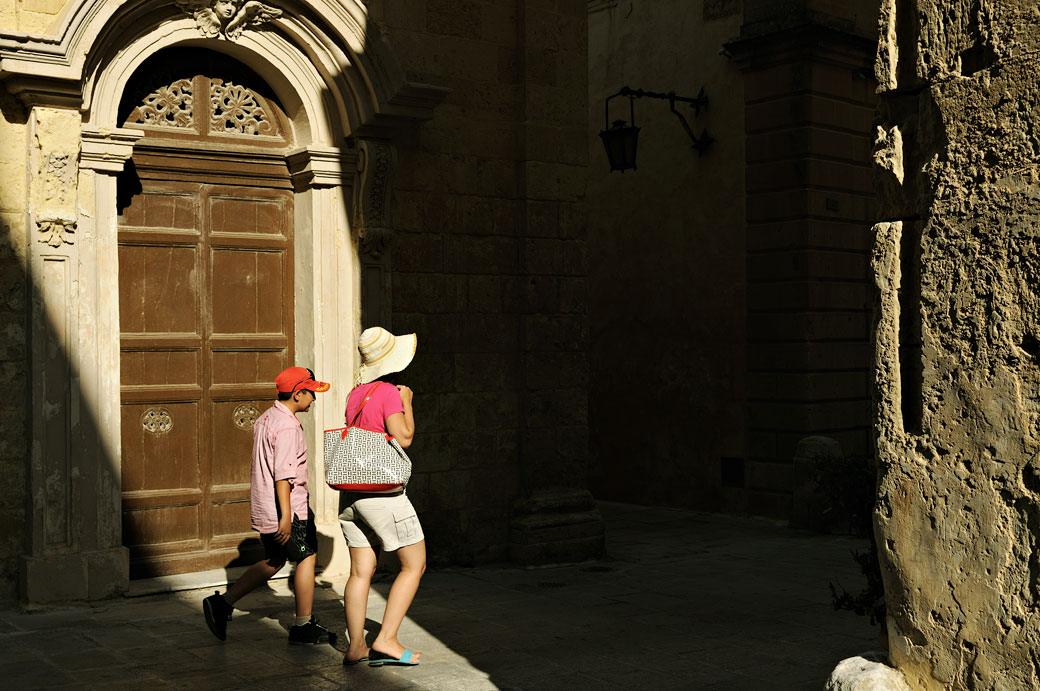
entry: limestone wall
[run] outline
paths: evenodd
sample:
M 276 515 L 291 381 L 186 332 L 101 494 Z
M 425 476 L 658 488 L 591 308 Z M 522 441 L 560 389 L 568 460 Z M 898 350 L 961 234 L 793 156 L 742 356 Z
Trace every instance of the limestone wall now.
M 399 141 L 393 196 L 392 329 L 420 333 L 418 353 L 404 380 L 416 390 L 415 470 L 409 492 L 438 548 L 430 551 L 432 560 L 477 561 L 504 557 L 512 500 L 549 485 L 583 481 L 587 459 L 587 379 L 585 305 L 587 262 L 583 206 L 587 152 L 585 135 L 586 47 L 585 0 L 563 0 L 547 3 L 428 0 L 424 3 L 368 2 L 370 16 L 397 51 L 410 80 L 447 87 L 453 91 L 409 140 Z
M 882 466 L 875 528 L 884 568 L 892 659 L 915 688 L 1036 688 L 1040 683 L 1040 622 L 1036 615 L 1040 594 L 1040 181 L 1038 165 L 1040 101 L 1039 13 L 1033 0 L 885 1 L 882 10 L 877 73 L 883 99 L 877 115 L 876 179 L 882 194 L 882 222 L 875 229 L 874 269 L 878 292 L 876 359 L 877 454 Z

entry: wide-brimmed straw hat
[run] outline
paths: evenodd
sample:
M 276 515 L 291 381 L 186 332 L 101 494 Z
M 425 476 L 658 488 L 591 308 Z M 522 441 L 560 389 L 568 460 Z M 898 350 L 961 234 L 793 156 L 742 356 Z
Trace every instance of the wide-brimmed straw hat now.
M 358 346 L 362 362 L 355 374 L 354 381 L 355 386 L 373 381 L 383 376 L 404 370 L 414 357 L 417 344 L 417 337 L 415 333 L 396 336 L 381 327 L 370 327 L 361 333 Z

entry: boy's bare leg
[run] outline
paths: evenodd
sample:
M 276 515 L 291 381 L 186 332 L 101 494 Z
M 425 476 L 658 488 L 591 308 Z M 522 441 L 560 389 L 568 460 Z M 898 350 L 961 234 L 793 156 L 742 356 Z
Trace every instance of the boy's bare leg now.
M 296 617 L 310 617 L 312 613 L 315 582 L 315 571 L 316 555 L 314 553 L 297 563 L 294 574 L 294 589 L 296 613 Z
M 351 548 L 349 550 L 351 560 L 350 571 L 344 593 L 346 625 L 349 642 L 349 646 L 346 656 L 348 660 L 356 660 L 369 655 L 369 650 L 365 643 L 364 632 L 367 610 L 368 595 L 377 563 L 377 555 L 372 547 Z
M 283 567 L 285 562 L 274 564 L 268 560 L 264 560 L 251 565 L 235 583 L 228 587 L 225 597 L 228 601 L 234 603 L 257 587 L 265 583 Z
M 420 580 L 426 568 L 426 559 L 425 540 L 418 543 L 400 548 L 397 552 L 401 565 L 401 571 L 395 579 L 389 593 L 380 631 L 372 645 L 373 650 L 400 658 L 406 649 L 399 642 L 397 637 L 400 626 L 417 591 Z M 411 660 L 418 661 L 420 654 L 416 653 Z

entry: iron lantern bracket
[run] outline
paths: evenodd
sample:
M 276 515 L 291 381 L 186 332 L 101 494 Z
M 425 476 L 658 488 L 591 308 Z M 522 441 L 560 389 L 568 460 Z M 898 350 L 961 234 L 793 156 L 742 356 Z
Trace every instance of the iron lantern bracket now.
M 609 111 L 609 104 L 611 99 L 620 96 L 628 97 L 630 102 L 630 114 L 632 126 L 635 126 L 634 111 L 634 98 L 651 98 L 668 100 L 671 112 L 675 114 L 684 130 L 692 141 L 692 148 L 702 155 L 715 140 L 705 128 L 699 136 L 695 135 L 685 117 L 675 107 L 676 103 L 688 103 L 694 111 L 694 117 L 698 116 L 701 108 L 707 107 L 708 99 L 702 87 L 696 97 L 678 96 L 675 91 L 663 93 L 631 88 L 625 85 L 618 92 L 606 98 L 605 109 L 606 130 L 610 128 Z

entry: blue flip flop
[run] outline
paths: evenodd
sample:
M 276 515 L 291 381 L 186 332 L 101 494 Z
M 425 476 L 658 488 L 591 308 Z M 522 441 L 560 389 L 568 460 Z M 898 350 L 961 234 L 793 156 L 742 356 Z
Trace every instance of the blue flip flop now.
M 380 667 L 385 665 L 398 666 L 417 666 L 419 662 L 412 662 L 413 653 L 406 649 L 399 659 L 389 655 L 374 650 L 370 652 L 369 667 Z
M 350 660 L 344 655 L 343 664 L 345 666 L 354 666 L 360 664 L 360 663 L 369 661 L 369 656 L 364 656 L 355 660 Z

